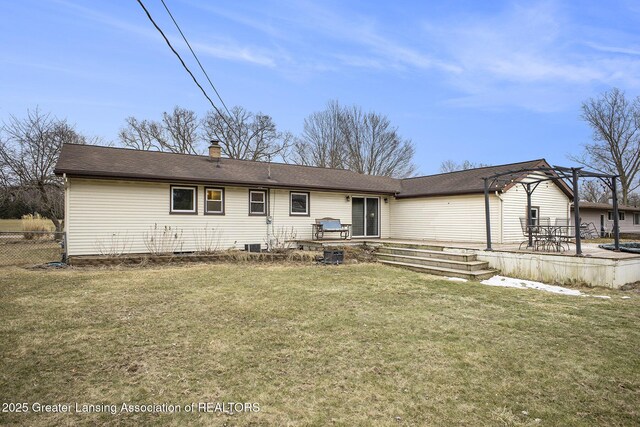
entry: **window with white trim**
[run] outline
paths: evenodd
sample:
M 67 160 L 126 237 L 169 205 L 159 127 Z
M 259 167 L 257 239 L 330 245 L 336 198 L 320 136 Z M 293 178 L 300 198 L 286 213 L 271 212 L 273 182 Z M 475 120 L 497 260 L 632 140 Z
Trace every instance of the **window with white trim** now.
M 265 190 L 249 190 L 249 215 L 266 215 L 267 193 Z
M 295 192 L 291 191 L 290 194 L 290 216 L 309 216 L 309 204 L 310 194 L 307 192 Z
M 633 224 L 636 225 L 640 225 L 640 213 L 634 213 L 633 220 Z
M 211 214 L 224 215 L 224 188 L 205 188 L 205 214 Z
M 623 211 L 619 211 L 618 214 L 618 218 L 620 221 L 624 221 L 625 219 L 625 212 Z M 607 216 L 609 221 L 613 221 L 614 220 L 614 216 L 613 211 L 608 211 Z
M 197 187 L 179 186 L 171 186 L 170 213 L 184 213 L 193 214 L 197 213 L 196 201 L 197 199 Z

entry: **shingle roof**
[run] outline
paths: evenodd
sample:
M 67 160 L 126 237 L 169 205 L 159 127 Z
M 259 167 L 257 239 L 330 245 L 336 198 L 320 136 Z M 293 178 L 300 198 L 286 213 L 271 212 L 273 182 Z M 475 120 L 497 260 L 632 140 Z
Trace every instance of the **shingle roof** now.
M 613 205 L 606 203 L 599 203 L 580 201 L 579 206 L 580 209 L 591 209 L 606 210 L 610 211 L 613 210 Z M 620 204 L 618 206 L 618 210 L 631 211 L 636 211 L 640 212 L 640 207 L 633 206 Z M 571 207 L 573 210 L 573 202 Z
M 539 159 L 530 161 L 471 169 L 426 176 L 411 178 L 402 180 L 402 189 L 397 197 L 413 197 L 464 194 L 484 193 L 484 182 L 482 178 L 489 177 L 495 174 L 506 172 L 538 167 L 547 164 L 544 159 Z M 491 186 L 491 191 L 503 191 L 502 185 Z
M 484 192 L 483 179 L 497 173 L 549 165 L 543 159 L 405 179 L 397 179 L 389 177 L 366 175 L 346 170 L 222 158 L 218 161 L 211 160 L 209 156 L 180 154 L 88 145 L 64 144 L 54 173 L 74 176 L 139 180 L 158 180 L 176 182 L 236 184 L 246 186 L 261 186 L 362 192 L 395 195 L 399 198 L 480 193 Z M 503 187 L 491 187 L 491 191 L 505 191 Z M 571 197 L 568 187 L 560 187 Z
M 366 175 L 346 170 L 250 161 L 222 158 L 219 162 L 211 160 L 208 156 L 190 155 L 86 145 L 64 144 L 54 173 L 75 176 L 148 180 L 161 180 L 181 182 L 220 183 L 260 186 L 340 190 L 387 194 L 394 194 L 400 190 L 400 180 L 388 177 Z

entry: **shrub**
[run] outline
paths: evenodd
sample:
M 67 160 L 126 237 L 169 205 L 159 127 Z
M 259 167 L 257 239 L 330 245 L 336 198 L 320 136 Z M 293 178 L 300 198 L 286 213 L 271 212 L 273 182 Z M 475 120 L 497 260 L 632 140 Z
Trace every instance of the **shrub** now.
M 171 254 L 182 251 L 183 244 L 182 235 L 183 233 L 181 229 L 169 226 L 159 227 L 157 223 L 150 227 L 149 231 L 143 233 L 143 239 L 146 247 L 151 254 L 156 255 Z
M 24 238 L 28 240 L 50 238 L 52 237 L 50 233 L 54 231 L 53 225 L 47 218 L 43 218 L 40 214 L 36 213 L 32 214 L 23 215 L 21 219 L 23 234 Z
M 132 246 L 131 239 L 129 239 L 128 233 L 121 234 L 119 233 L 114 233 L 107 238 L 101 238 L 96 240 L 96 249 L 100 255 L 110 257 L 119 257 L 128 252 Z

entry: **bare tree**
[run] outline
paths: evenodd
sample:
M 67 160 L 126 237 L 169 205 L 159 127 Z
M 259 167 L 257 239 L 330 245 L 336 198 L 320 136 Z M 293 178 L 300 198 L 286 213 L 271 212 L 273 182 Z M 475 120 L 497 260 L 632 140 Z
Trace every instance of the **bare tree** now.
M 328 102 L 325 110 L 313 113 L 304 120 L 303 132 L 300 138 L 296 138 L 292 151 L 289 157 L 293 163 L 331 168 L 345 168 L 345 156 L 346 152 L 340 126 L 342 110 L 337 100 L 333 100 Z
M 203 136 L 208 140 L 216 140 L 220 141 L 222 153 L 229 158 L 259 161 L 269 160 L 275 157 L 284 155 L 292 138 L 288 132 L 279 132 L 271 117 L 261 113 L 254 114 L 239 106 L 231 108 L 231 115 L 216 111 L 210 111 L 202 122 Z
M 468 160 L 464 160 L 461 164 L 449 159 L 442 162 L 440 166 L 440 172 L 443 173 L 453 172 L 462 170 L 466 170 L 490 166 L 489 164 L 479 163 L 472 162 Z
M 625 93 L 614 87 L 611 91 L 605 92 L 598 97 L 589 99 L 582 104 L 582 119 L 586 121 L 593 131 L 593 143 L 585 144 L 584 151 L 580 156 L 569 156 L 570 159 L 599 171 L 606 173 L 619 175 L 621 186 L 622 204 L 628 204 L 629 194 L 640 186 L 639 174 L 640 170 L 640 96 L 632 100 L 627 99 Z
M 176 106 L 172 112 L 163 112 L 162 121 L 146 120 L 139 120 L 133 116 L 125 119 L 126 125 L 119 131 L 119 139 L 124 146 L 142 150 L 152 150 L 176 153 L 193 154 L 201 154 L 203 151 L 200 146 L 199 128 L 200 124 L 197 114 L 193 111 Z
M 610 195 L 610 191 L 607 187 L 605 188 L 603 183 L 597 180 L 585 180 L 581 182 L 580 189 L 580 200 L 588 202 L 599 203 L 607 203 Z
M 405 140 L 397 133 L 397 128 L 393 127 L 387 117 L 374 112 L 363 112 L 358 105 L 343 109 L 341 124 L 342 135 L 347 151 L 346 166 L 351 170 L 364 174 L 401 177 L 407 177 L 414 174 L 416 169 L 413 159 L 415 149 L 411 140 Z
M 63 217 L 63 183 L 53 172 L 62 144 L 67 143 L 85 144 L 88 140 L 64 120 L 57 119 L 49 114 L 43 114 L 37 108 L 33 111 L 28 110 L 25 118 L 18 118 L 12 115 L 2 126 L 0 130 L 0 184 L 5 197 L 22 201 L 31 209 L 52 220 L 58 231 L 63 229 L 59 219 Z
M 330 101 L 325 110 L 313 113 L 305 119 L 303 135 L 296 140 L 291 159 L 296 163 L 325 167 L 343 168 L 366 174 L 400 177 L 411 176 L 415 171 L 413 160 L 415 151 L 413 143 L 402 138 L 386 116 L 373 112 L 363 112 L 359 106 L 341 107 L 337 101 Z

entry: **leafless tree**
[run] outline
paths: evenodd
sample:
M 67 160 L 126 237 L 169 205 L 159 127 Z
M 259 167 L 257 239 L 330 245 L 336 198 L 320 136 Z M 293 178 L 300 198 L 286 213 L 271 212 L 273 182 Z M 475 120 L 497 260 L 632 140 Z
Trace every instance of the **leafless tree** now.
M 142 150 L 152 150 L 176 153 L 193 154 L 202 154 L 203 150 L 200 146 L 199 128 L 200 124 L 197 114 L 193 111 L 176 106 L 172 112 L 164 112 L 161 121 L 147 120 L 140 120 L 134 117 L 125 118 L 126 125 L 119 131 L 119 139 L 124 146 Z
M 402 139 L 387 117 L 374 112 L 363 112 L 359 106 L 351 106 L 343 110 L 341 125 L 342 135 L 347 151 L 346 164 L 348 169 L 365 174 L 400 177 L 407 177 L 414 174 L 416 169 L 413 159 L 415 149 L 411 141 Z
M 589 202 L 598 203 L 607 203 L 610 196 L 610 191 L 608 187 L 605 187 L 603 183 L 598 180 L 585 179 L 581 181 L 580 186 L 580 200 Z
M 570 159 L 601 172 L 620 175 L 622 203 L 627 205 L 629 198 L 629 194 L 640 186 L 639 174 L 640 170 L 640 96 L 630 101 L 621 90 L 614 88 L 602 94 L 597 98 L 591 98 L 582 104 L 582 119 L 586 121 L 593 131 L 593 143 L 585 144 L 583 154 L 576 156 L 569 156 Z
M 268 115 L 250 112 L 240 106 L 236 106 L 231 109 L 231 115 L 216 111 L 209 111 L 202 123 L 204 139 L 220 141 L 222 154 L 230 158 L 260 161 L 269 160 L 283 155 L 289 146 L 292 138 L 288 132 L 279 132 L 272 118 Z
M 67 143 L 83 144 L 87 142 L 86 138 L 78 133 L 66 120 L 61 120 L 35 109 L 27 111 L 26 117 L 20 118 L 12 115 L 2 126 L 0 130 L 0 184 L 5 197 L 22 201 L 31 209 L 52 220 L 58 232 L 63 228 L 60 220 L 63 216 L 63 183 L 53 172 L 62 144 Z
M 386 116 L 373 112 L 363 112 L 359 106 L 342 107 L 337 101 L 330 101 L 325 110 L 314 113 L 305 120 L 303 135 L 296 140 L 291 159 L 296 163 L 325 167 L 343 168 L 366 174 L 400 177 L 411 176 L 415 171 L 413 160 L 415 149 L 412 142 L 402 138 Z
M 443 161 L 440 166 L 440 172 L 443 173 L 453 172 L 463 170 L 473 169 L 483 167 L 490 166 L 489 164 L 479 163 L 472 162 L 468 160 L 464 160 L 462 163 L 458 163 L 453 160 L 449 160 Z
M 289 160 L 298 164 L 308 165 L 331 168 L 345 168 L 346 152 L 340 126 L 342 110 L 337 100 L 333 100 L 328 102 L 325 110 L 313 113 L 304 120 L 303 132 L 300 138 L 296 138 L 293 149 L 291 151 Z

